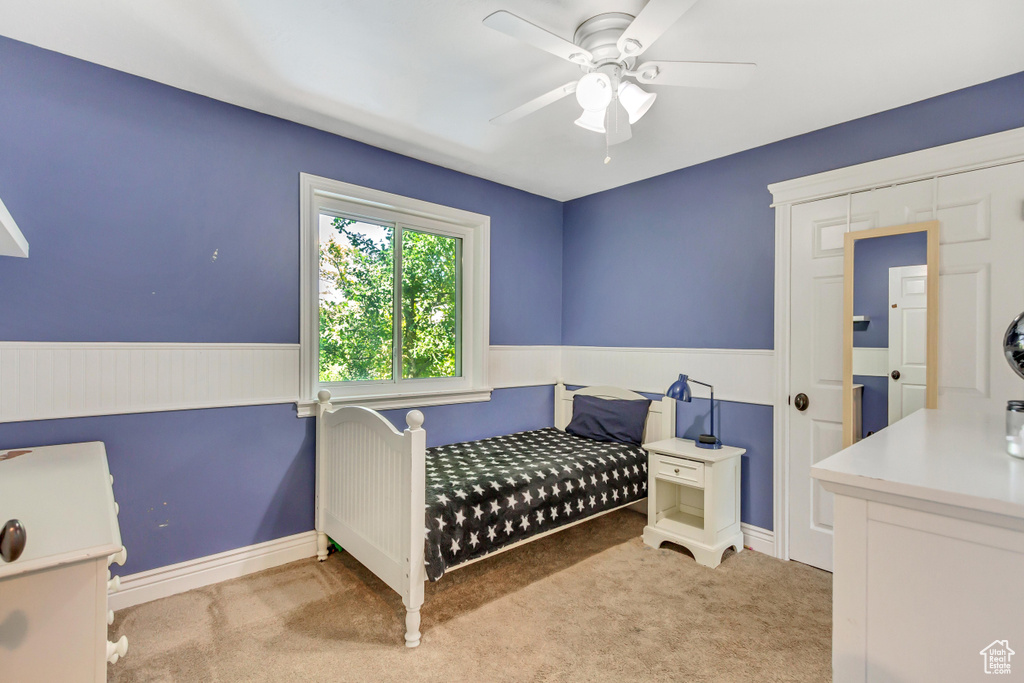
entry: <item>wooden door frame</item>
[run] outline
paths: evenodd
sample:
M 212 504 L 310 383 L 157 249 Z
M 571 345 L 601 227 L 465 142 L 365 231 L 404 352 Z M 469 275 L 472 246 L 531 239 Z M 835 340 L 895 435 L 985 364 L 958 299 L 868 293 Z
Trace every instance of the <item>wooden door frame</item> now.
M 1024 161 L 1024 127 L 1007 131 L 772 184 L 767 187 L 772 194 L 775 213 L 775 286 L 774 309 L 775 392 L 773 450 L 773 524 L 775 557 L 789 560 L 789 477 L 790 384 L 791 216 L 794 205 L 888 186 L 936 178 L 946 175 Z M 849 231 L 850 211 L 848 203 L 847 226 Z
M 854 423 L 852 386 L 853 364 L 854 254 L 856 242 L 865 239 L 924 232 L 927 240 L 926 257 L 927 272 L 926 377 L 926 395 L 925 408 L 937 408 L 938 378 L 938 298 L 940 265 L 939 260 L 939 220 L 930 221 L 846 232 L 844 236 L 843 286 L 844 292 L 842 346 L 843 383 L 842 406 L 842 439 L 844 448 L 854 444 L 853 429 Z

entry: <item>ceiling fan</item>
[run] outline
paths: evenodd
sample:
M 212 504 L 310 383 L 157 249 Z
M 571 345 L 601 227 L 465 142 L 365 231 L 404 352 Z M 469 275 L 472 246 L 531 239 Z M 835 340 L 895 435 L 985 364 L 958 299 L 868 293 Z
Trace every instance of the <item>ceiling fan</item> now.
M 756 68 L 756 64 L 746 63 L 676 61 L 648 61 L 640 63 L 639 57 L 698 0 L 650 0 L 636 16 L 615 12 L 596 15 L 585 21 L 578 27 L 571 42 L 507 11 L 499 11 L 485 17 L 483 25 L 578 65 L 584 73 L 581 78 L 564 84 L 492 119 L 493 124 L 512 123 L 574 93 L 583 111 L 575 123 L 582 128 L 607 135 L 609 146 L 631 138 L 630 125 L 637 122 L 650 108 L 656 97 L 655 93 L 646 92 L 629 78 L 646 85 L 726 89 L 736 89 L 743 86 Z

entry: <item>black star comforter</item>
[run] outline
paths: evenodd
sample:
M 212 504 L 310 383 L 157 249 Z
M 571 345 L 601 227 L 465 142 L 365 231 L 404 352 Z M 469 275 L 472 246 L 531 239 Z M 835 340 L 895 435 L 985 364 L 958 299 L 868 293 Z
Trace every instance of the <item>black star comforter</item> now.
M 448 568 L 487 554 L 505 546 L 592 515 L 644 498 L 647 494 L 647 454 L 641 447 L 629 444 L 600 442 L 566 433 L 553 428 L 549 428 L 432 448 L 426 451 L 426 519 L 425 562 L 428 579 L 436 582 Z

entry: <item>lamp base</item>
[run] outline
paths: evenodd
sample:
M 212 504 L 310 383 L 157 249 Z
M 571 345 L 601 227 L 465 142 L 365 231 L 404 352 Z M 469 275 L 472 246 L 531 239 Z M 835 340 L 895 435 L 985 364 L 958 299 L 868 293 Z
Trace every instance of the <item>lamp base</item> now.
M 705 434 L 701 434 L 695 442 L 695 445 L 700 448 L 711 449 L 720 449 L 722 446 L 721 441 L 713 435 Z

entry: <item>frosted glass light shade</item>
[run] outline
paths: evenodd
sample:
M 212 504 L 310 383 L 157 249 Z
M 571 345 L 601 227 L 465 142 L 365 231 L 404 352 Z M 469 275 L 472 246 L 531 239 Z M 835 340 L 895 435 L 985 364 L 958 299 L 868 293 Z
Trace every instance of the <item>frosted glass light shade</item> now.
M 618 91 L 619 100 L 627 112 L 629 123 L 633 124 L 641 118 L 649 109 L 656 98 L 656 94 L 644 91 L 636 85 L 629 82 L 623 81 L 620 85 Z
M 574 122 L 576 125 L 588 130 L 599 133 L 606 133 L 605 120 L 606 110 L 587 110 L 585 109 L 580 117 Z
M 613 92 L 610 78 L 604 73 L 593 72 L 585 75 L 578 82 L 575 95 L 580 106 L 589 111 L 604 111 L 612 100 Z

